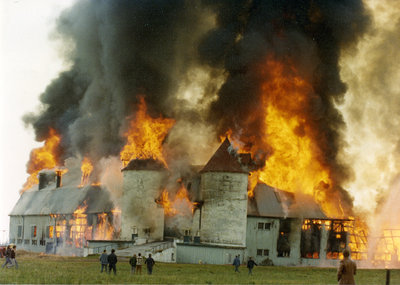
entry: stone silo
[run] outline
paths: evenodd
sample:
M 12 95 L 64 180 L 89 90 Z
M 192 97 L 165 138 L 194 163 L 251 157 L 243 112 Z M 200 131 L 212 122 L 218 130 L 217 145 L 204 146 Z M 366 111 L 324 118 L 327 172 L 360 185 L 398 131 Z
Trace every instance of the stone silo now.
M 121 240 L 131 240 L 136 236 L 140 242 L 154 241 L 163 239 L 164 227 L 164 208 L 155 201 L 160 197 L 167 174 L 165 167 L 161 162 L 150 159 L 146 159 L 140 160 L 132 160 L 123 170 L 123 194 L 121 202 Z
M 244 170 L 239 162 L 238 157 L 231 145 L 228 139 L 226 139 L 201 171 L 201 192 L 203 204 L 201 209 L 200 234 L 201 241 L 207 243 L 229 244 L 236 245 L 245 246 L 246 242 L 247 201 L 248 172 Z

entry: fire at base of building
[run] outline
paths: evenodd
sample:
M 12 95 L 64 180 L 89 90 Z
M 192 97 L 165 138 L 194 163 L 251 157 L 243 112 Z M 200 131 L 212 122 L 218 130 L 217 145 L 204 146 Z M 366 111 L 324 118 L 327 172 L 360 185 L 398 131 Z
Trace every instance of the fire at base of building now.
M 352 219 L 340 219 L 328 218 L 311 197 L 302 197 L 259 183 L 254 190 L 254 197 L 248 198 L 249 158 L 233 151 L 230 142 L 227 138 L 203 168 L 193 167 L 187 177 L 182 177 L 180 182 L 188 191 L 192 207 L 189 214 L 181 215 L 171 215 L 167 213 L 168 207 L 164 200 L 166 181 L 169 174 L 163 163 L 151 159 L 141 160 L 132 160 L 123 170 L 123 195 L 119 204 L 121 211 L 113 203 L 108 191 L 101 186 L 72 187 L 60 185 L 61 178 L 54 173 L 42 173 L 39 177 L 39 190 L 24 192 L 10 214 L 10 242 L 17 244 L 21 248 L 32 251 L 73 255 L 98 252 L 104 248 L 131 248 L 133 253 L 137 245 L 174 239 L 174 243 L 169 242 L 153 251 L 156 258 L 168 249 L 168 256 L 164 255 L 161 260 L 183 263 L 231 264 L 235 255 L 240 255 L 242 262 L 251 255 L 259 264 L 270 265 L 293 265 L 336 266 L 342 250 L 347 247 L 361 248 L 354 243 L 363 242 L 351 235 L 353 224 Z

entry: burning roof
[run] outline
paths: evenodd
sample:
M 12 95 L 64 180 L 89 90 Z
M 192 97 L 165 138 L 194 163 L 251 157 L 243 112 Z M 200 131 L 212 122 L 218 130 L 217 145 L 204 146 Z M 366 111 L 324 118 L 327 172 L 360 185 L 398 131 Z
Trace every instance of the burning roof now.
M 254 199 L 249 199 L 248 215 L 263 216 L 267 217 L 292 218 L 299 217 L 303 218 L 326 219 L 327 217 L 316 202 L 311 197 L 295 195 L 295 194 L 277 189 L 267 185 L 259 183 L 254 190 Z
M 62 187 L 54 189 L 50 187 L 37 191 L 26 191 L 20 198 L 14 207 L 9 216 L 22 215 L 40 215 L 63 214 L 71 214 L 86 201 L 87 206 L 86 213 L 96 213 L 111 212 L 114 206 L 108 191 L 102 187 L 98 186 L 88 186 L 83 188 L 71 187 Z
M 236 152 L 233 148 L 228 138 L 227 137 L 201 171 L 202 172 L 227 172 L 242 173 L 246 173 L 249 171 L 245 171 L 243 167 L 239 162 L 238 156 Z

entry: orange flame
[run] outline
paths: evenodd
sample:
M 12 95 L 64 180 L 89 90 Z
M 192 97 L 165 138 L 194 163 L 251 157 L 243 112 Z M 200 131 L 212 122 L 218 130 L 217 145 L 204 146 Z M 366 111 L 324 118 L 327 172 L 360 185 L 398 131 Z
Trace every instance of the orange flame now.
M 166 189 L 162 192 L 160 200 L 158 201 L 157 202 L 164 207 L 164 211 L 165 215 L 169 216 L 173 216 L 179 214 L 184 215 L 188 213 L 190 211 L 192 214 L 195 208 L 196 204 L 196 203 L 191 202 L 188 195 L 188 192 L 183 183 L 181 183 L 180 188 L 176 194 L 174 199 L 173 201 L 169 199 L 169 194 L 167 190 Z
M 130 121 L 130 129 L 123 134 L 127 138 L 127 143 L 122 150 L 120 154 L 120 157 L 125 166 L 133 159 L 157 159 L 166 164 L 162 151 L 162 144 L 168 132 L 172 127 L 174 125 L 175 121 L 171 119 L 159 117 L 160 118 L 152 118 L 147 113 L 147 107 L 144 98 L 140 96 L 139 101 L 138 110 L 135 117 Z
M 51 169 L 56 167 L 58 161 L 57 158 L 56 151 L 59 145 L 61 139 L 54 129 L 50 129 L 49 133 L 49 137 L 45 141 L 44 146 L 32 150 L 30 155 L 30 159 L 27 167 L 27 171 L 30 175 L 27 179 L 23 186 L 23 188 L 20 192 L 21 194 L 35 185 L 38 184 L 38 173 L 43 169 Z
M 81 172 L 82 172 L 81 183 L 78 187 L 82 187 L 87 184 L 89 183 L 89 181 L 90 175 L 93 170 L 93 166 L 90 160 L 86 157 L 84 157 L 83 161 L 82 159 Z
M 272 60 L 268 60 L 261 71 L 267 80 L 262 85 L 262 105 L 260 109 L 264 117 L 264 130 L 259 141 L 254 141 L 253 137 L 243 137 L 239 139 L 245 141 L 252 140 L 250 151 L 254 156 L 258 149 L 268 151 L 269 155 L 263 168 L 252 173 L 249 190 L 249 197 L 253 196 L 254 186 L 260 181 L 274 187 L 287 191 L 312 195 L 326 213 L 336 217 L 344 216 L 339 197 L 333 197 L 328 198 L 326 194 L 333 187 L 329 169 L 322 165 L 319 158 L 321 151 L 316 142 L 314 131 L 304 112 L 304 106 L 310 106 L 310 96 L 313 92 L 312 86 L 299 76 L 295 69 L 285 70 L 283 64 Z M 235 137 L 230 139 L 235 143 Z M 227 135 L 233 136 L 228 131 Z

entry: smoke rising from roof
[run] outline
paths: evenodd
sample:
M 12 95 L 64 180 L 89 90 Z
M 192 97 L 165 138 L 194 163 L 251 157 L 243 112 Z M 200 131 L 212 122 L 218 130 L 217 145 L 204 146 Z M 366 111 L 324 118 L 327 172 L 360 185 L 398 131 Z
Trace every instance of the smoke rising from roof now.
M 61 135 L 64 158 L 71 156 L 89 156 L 94 163 L 102 158 L 118 154 L 124 144 L 123 133 L 128 124 L 126 118 L 137 110 L 138 96 L 144 96 L 150 115 L 174 118 L 178 122 L 166 142 L 168 150 L 176 156 L 185 158 L 204 147 L 187 148 L 182 146 L 209 143 L 215 134 L 212 130 L 199 141 L 199 135 L 190 136 L 185 130 L 192 128 L 192 132 L 208 130 L 207 124 L 214 126 L 217 135 L 223 134 L 230 128 L 244 140 L 252 134 L 257 141 L 262 119 L 253 111 L 259 109 L 262 84 L 269 73 L 260 74 L 260 65 L 270 57 L 294 67 L 312 86 L 309 103 L 300 111 L 306 118 L 306 124 L 311 126 L 313 139 L 317 142 L 320 163 L 329 168 L 338 186 L 347 178 L 348 168 L 337 161 L 337 154 L 343 143 L 339 131 L 344 127 L 343 118 L 333 103 L 342 101 L 346 88 L 339 75 L 339 58 L 343 49 L 353 45 L 363 34 L 368 24 L 368 17 L 361 0 L 333 2 L 329 1 L 153 1 L 80 1 L 62 14 L 58 21 L 57 34 L 65 45 L 66 57 L 71 63 L 71 68 L 52 81 L 41 96 L 42 110 L 35 114 L 26 115 L 25 121 L 34 127 L 37 140 L 45 139 L 51 126 Z M 205 74 L 202 79 L 193 75 L 194 69 Z M 184 95 L 186 88 L 192 90 L 188 96 Z M 198 87 L 193 85 L 192 81 L 199 81 Z M 342 190 L 345 199 L 350 200 Z

